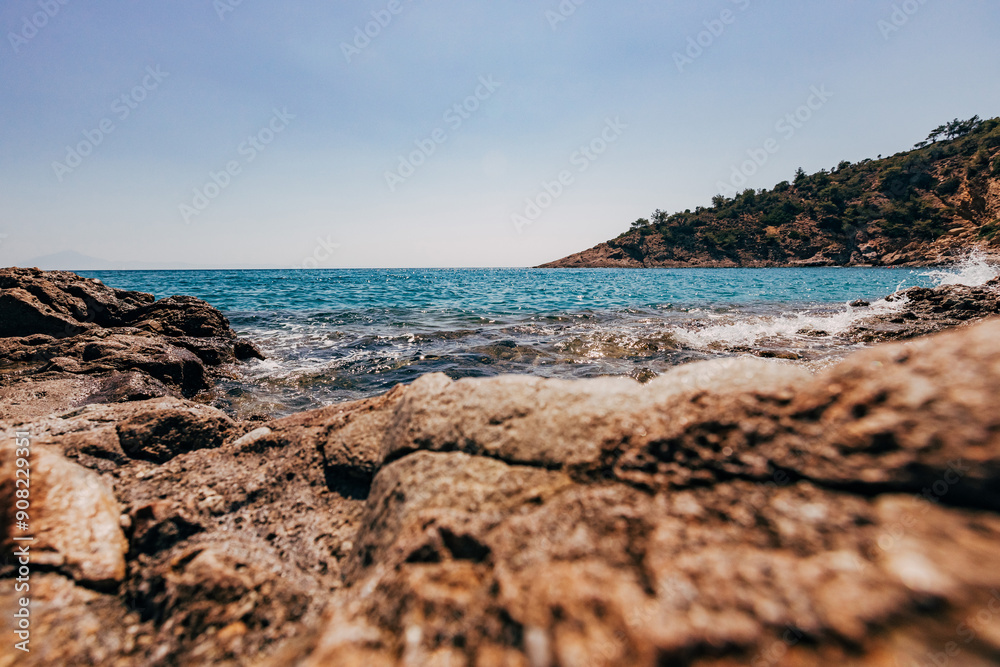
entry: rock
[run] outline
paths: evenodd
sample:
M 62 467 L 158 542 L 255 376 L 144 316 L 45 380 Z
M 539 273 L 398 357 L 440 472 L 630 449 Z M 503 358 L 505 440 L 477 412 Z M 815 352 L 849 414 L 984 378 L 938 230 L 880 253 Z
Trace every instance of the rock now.
M 236 429 L 235 424 L 222 411 L 197 403 L 169 397 L 115 404 L 91 404 L 31 421 L 32 440 L 38 444 L 58 446 L 67 457 L 95 470 L 110 471 L 132 459 L 161 462 L 187 451 L 220 446 Z M 2 436 L 12 439 L 18 427 L 10 426 Z
M 62 372 L 45 374 L 48 379 L 17 383 L 6 386 L 0 385 L 0 420 L 22 422 L 85 405 L 101 403 L 117 403 L 146 400 L 152 398 L 173 396 L 177 393 L 158 380 L 141 372 L 130 371 L 126 372 L 112 372 L 105 376 L 94 377 Z
M 130 372 L 141 373 L 148 377 L 150 386 L 161 384 L 186 397 L 192 397 L 212 386 L 206 364 L 196 355 L 173 341 L 135 330 L 115 329 L 103 329 L 89 331 L 73 337 L 30 345 L 27 339 L 8 339 L 2 349 L 6 360 L 28 364 L 27 370 L 10 378 L 17 382 L 34 381 L 55 374 L 83 375 L 93 377 L 108 377 Z
M 17 410 L 2 411 L 11 416 L 42 415 L 55 402 L 64 408 L 88 403 L 141 400 L 158 396 L 175 395 L 191 398 L 210 390 L 227 365 L 247 359 L 264 357 L 251 342 L 239 340 L 222 314 L 203 301 L 190 297 L 171 297 L 157 301 L 149 294 L 116 290 L 68 272 L 44 272 L 33 269 L 0 269 L 0 392 L 10 392 L 9 387 L 59 381 L 61 385 L 49 384 L 48 388 L 66 400 L 44 399 L 41 391 L 18 390 Z M 97 384 L 76 379 L 73 375 L 99 379 Z
M 754 355 L 762 358 L 771 359 L 796 360 L 800 360 L 801 356 L 797 353 L 789 350 L 753 350 Z
M 852 327 L 848 334 L 851 338 L 865 342 L 877 342 L 910 338 L 929 334 L 944 329 L 974 322 L 1000 314 L 1000 278 L 996 278 L 980 286 L 944 285 L 933 288 L 914 287 L 888 297 L 886 301 L 897 306 L 894 310 L 868 317 Z
M 26 665 L 44 667 L 55 665 L 77 667 L 96 665 L 120 667 L 137 664 L 129 655 L 135 650 L 138 616 L 121 603 L 116 595 L 102 593 L 78 586 L 72 581 L 57 573 L 34 571 L 30 579 L 31 606 L 29 654 L 14 648 L 14 641 L 21 641 L 13 633 L 13 614 L 20 609 L 19 598 L 24 595 L 11 585 L 0 586 L 0 628 L 9 640 L 0 644 L 0 665 Z
M 100 391 L 100 381 L 86 376 L 62 375 L 58 378 L 11 384 L 6 386 L 0 385 L 0 420 L 5 420 L 15 423 L 22 423 L 73 407 L 85 404 L 89 399 Z
M 163 500 L 133 509 L 129 515 L 130 532 L 129 537 L 131 554 L 156 554 L 171 548 L 178 543 L 204 530 L 204 526 L 188 517 L 184 511 Z
M 36 447 L 65 448 L 68 454 L 100 471 L 126 510 L 116 518 L 128 540 L 128 578 L 116 594 L 94 599 L 93 606 L 68 604 L 61 614 L 46 611 L 45 629 L 60 620 L 68 627 L 52 634 L 68 643 L 58 651 L 39 652 L 32 655 L 57 655 L 56 664 L 93 664 L 93 643 L 84 632 L 71 632 L 72 627 L 91 628 L 95 618 L 109 623 L 107 647 L 99 664 L 156 664 L 166 659 L 181 664 L 203 664 L 204 660 L 244 662 L 249 655 L 260 657 L 316 620 L 329 592 L 341 586 L 340 561 L 348 557 L 362 501 L 329 489 L 322 456 L 313 445 L 292 440 L 286 445 L 257 452 L 236 446 L 248 426 L 217 420 L 234 441 L 217 448 L 182 452 L 160 465 L 127 457 L 118 442 L 118 426 L 124 423 L 157 429 L 152 417 L 188 411 L 208 424 L 221 413 L 189 401 L 171 398 L 110 405 L 89 405 L 30 423 Z M 32 599 L 33 608 L 50 610 L 69 599 L 65 592 L 41 587 Z M 13 441 L 14 426 L 0 431 L 2 442 Z M 249 441 L 268 435 L 269 429 L 261 426 Z M 4 608 L 8 588 L 0 591 L 0 608 Z
M 0 337 L 16 337 L 40 334 L 62 337 L 76 333 L 83 327 L 73 318 L 54 309 L 23 289 L 4 289 L 0 294 L 0 311 L 5 315 L 0 322 Z
M 356 547 L 345 573 L 348 583 L 356 583 L 367 568 L 389 571 L 408 563 L 438 563 L 460 561 L 483 564 L 492 552 L 482 539 L 505 516 L 529 503 L 541 503 L 572 484 L 566 475 L 529 467 L 511 466 L 496 460 L 459 453 L 418 452 L 384 468 L 377 476 L 368 499 L 368 521 L 362 527 L 355 542 Z M 463 507 L 475 507 L 476 512 L 461 511 Z
M 253 342 L 241 339 L 234 342 L 234 353 L 236 358 L 241 361 L 252 359 L 264 360 L 265 356 Z
M 646 431 L 643 440 L 656 438 L 660 429 L 668 429 L 680 395 L 715 392 L 726 395 L 777 397 L 791 396 L 791 388 L 809 378 L 808 373 L 794 365 L 750 359 L 729 359 L 684 365 L 641 386 L 627 379 L 601 379 L 583 382 L 514 376 L 452 382 L 442 374 L 425 375 L 407 389 L 382 440 L 381 460 L 387 463 L 415 450 L 456 451 L 495 458 L 511 463 L 567 470 L 577 475 L 598 476 L 607 473 L 608 455 L 624 442 L 636 442 L 633 429 Z
M 167 397 L 173 395 L 170 389 L 161 381 L 140 372 L 129 371 L 127 372 L 114 372 L 107 376 L 100 378 L 96 392 L 87 397 L 87 403 L 116 403 L 140 401 L 156 398 Z
M 234 427 L 233 421 L 219 411 L 200 405 L 198 408 L 183 408 L 165 409 L 161 407 L 151 411 L 138 414 L 118 422 L 116 427 L 119 441 L 123 450 L 130 458 L 162 463 L 188 451 L 221 446 Z
M 273 549 L 244 538 L 229 538 L 223 547 L 220 542 L 193 542 L 165 554 L 130 584 L 130 594 L 145 618 L 158 624 L 157 648 L 164 658 L 184 647 L 202 660 L 210 659 L 212 663 L 258 653 L 272 643 L 292 636 L 296 623 L 308 614 L 311 591 L 303 577 L 278 575 L 283 569 Z
M 28 531 L 15 529 L 15 513 L 16 487 L 19 454 L 26 453 L 15 449 L 13 440 L 7 440 L 0 450 L 0 538 L 6 554 L 23 545 L 14 541 L 14 537 L 27 534 L 36 538 L 28 544 L 32 565 L 53 568 L 84 586 L 99 590 L 111 589 L 124 580 L 127 544 L 119 524 L 120 510 L 111 492 L 95 473 L 67 460 L 52 448 L 32 443 L 27 458 L 30 474 Z
M 237 440 L 233 446 L 242 451 L 262 452 L 270 448 L 288 447 L 293 444 L 311 447 L 322 453 L 324 474 L 330 487 L 348 495 L 365 496 L 382 456 L 382 441 L 393 415 L 393 410 L 407 391 L 405 387 L 399 386 L 382 396 L 295 415 L 268 423 L 267 433 L 260 433 L 258 437 Z
M 992 407 L 1000 385 L 1000 321 L 956 333 L 860 353 L 812 380 L 772 362 L 690 365 L 643 386 L 606 381 L 566 382 L 525 378 L 450 381 L 440 376 L 425 376 L 385 407 L 394 412 L 383 439 L 382 456 L 345 575 L 350 587 L 335 595 L 319 634 L 274 662 L 370 661 L 379 664 L 422 664 L 449 659 L 472 665 L 501 659 L 516 664 L 679 664 L 722 665 L 767 661 L 779 646 L 786 664 L 880 664 L 880 654 L 910 663 L 945 647 L 963 618 L 989 604 L 1000 575 L 989 563 L 1000 539 L 1000 414 Z M 1000 647 L 1000 638 L 978 633 L 962 650 L 968 664 L 985 664 Z
M 233 340 L 235 336 L 229 325 L 228 320 L 217 310 L 202 300 L 188 296 L 172 296 L 138 308 L 129 312 L 125 323 L 135 328 L 171 337 L 220 338 Z
M 14 308 L 27 315 L 25 319 L 4 319 L 5 327 L 0 327 L 0 337 L 26 336 L 37 333 L 50 333 L 37 325 L 38 321 L 29 313 L 36 312 L 49 315 L 51 335 L 58 337 L 74 335 L 84 328 L 119 326 L 127 319 L 129 313 L 139 307 L 154 302 L 154 297 L 148 294 L 115 289 L 66 271 L 40 271 L 36 269 L 0 268 L 0 310 L 5 313 Z M 61 326 L 57 327 L 52 317 L 57 318 Z M 35 300 L 29 301 L 24 295 L 30 295 Z

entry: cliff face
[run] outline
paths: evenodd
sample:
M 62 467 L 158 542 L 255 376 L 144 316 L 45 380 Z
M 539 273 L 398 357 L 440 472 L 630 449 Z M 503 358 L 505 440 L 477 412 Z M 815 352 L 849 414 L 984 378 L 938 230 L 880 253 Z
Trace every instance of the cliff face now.
M 600 268 L 935 265 L 975 248 L 992 257 L 1000 257 L 1000 118 L 981 123 L 963 136 L 879 160 L 868 160 L 855 164 L 843 162 L 832 171 L 807 175 L 800 172 L 792 183 L 784 182 L 767 191 L 746 190 L 732 198 L 721 195 L 713 199 L 713 207 L 668 215 L 661 211 L 633 223 L 631 230 L 614 239 L 584 251 L 544 265 L 539 268 Z

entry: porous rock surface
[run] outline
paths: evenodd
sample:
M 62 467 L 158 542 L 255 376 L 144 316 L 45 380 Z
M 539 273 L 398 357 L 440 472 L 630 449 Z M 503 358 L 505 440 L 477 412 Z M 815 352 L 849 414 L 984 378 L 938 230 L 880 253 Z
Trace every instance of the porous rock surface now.
M 454 381 L 433 374 L 379 396 L 261 423 L 238 422 L 218 410 L 176 395 L 145 396 L 143 370 L 72 374 L 74 401 L 57 407 L 44 373 L 9 385 L 0 419 L 0 543 L 0 633 L 10 638 L 17 601 L 10 506 L 16 487 L 15 432 L 31 439 L 32 510 L 32 653 L 15 652 L 12 641 L 0 644 L 0 665 L 518 665 L 540 667 L 587 665 L 797 666 L 1000 665 L 1000 319 L 935 335 L 863 350 L 815 375 L 790 362 L 741 358 L 686 365 L 642 385 L 626 379 L 571 381 L 509 376 Z M 206 331 L 213 318 L 187 320 L 169 303 L 160 319 L 147 312 L 129 325 L 155 342 Z M 39 344 L 66 340 L 35 332 Z
M 0 541 L 8 553 L 21 546 L 13 538 L 29 534 L 34 538 L 30 544 L 31 562 L 38 566 L 55 569 L 85 586 L 100 589 L 113 589 L 124 580 L 127 544 L 120 529 L 120 509 L 110 490 L 97 474 L 66 459 L 55 447 L 36 447 L 30 457 L 31 466 L 27 475 L 19 476 L 14 447 L 0 448 Z M 24 488 L 30 491 L 30 531 L 18 530 L 16 520 L 16 490 Z M 16 479 L 26 480 L 28 484 L 17 485 Z

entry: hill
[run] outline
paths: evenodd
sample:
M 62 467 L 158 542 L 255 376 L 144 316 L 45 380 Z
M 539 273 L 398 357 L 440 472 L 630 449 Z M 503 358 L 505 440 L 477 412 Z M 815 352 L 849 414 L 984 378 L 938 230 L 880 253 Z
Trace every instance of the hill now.
M 1000 118 L 982 121 L 978 117 L 965 121 L 955 120 L 937 128 L 914 149 L 884 159 L 842 162 L 836 168 L 809 175 L 800 169 L 792 182 L 784 181 L 769 190 L 748 189 L 731 197 L 716 195 L 710 208 L 699 207 L 670 215 L 657 209 L 649 219 L 639 219 L 619 237 L 577 254 L 546 264 L 539 268 L 604 268 L 822 266 L 908 266 L 937 264 L 977 247 L 989 256 L 1000 257 Z

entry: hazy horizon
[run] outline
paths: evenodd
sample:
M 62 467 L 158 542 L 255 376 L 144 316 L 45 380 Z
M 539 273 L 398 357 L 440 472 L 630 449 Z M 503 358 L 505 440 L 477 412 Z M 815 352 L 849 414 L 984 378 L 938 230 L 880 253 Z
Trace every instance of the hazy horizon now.
M 1000 7 L 986 3 L 881 2 L 807 3 L 779 8 L 752 0 L 610 4 L 584 0 L 552 0 L 528 7 L 475 2 L 426 4 L 409 0 L 384 0 L 329 6 L 302 1 L 264 5 L 234 0 L 151 6 L 65 0 L 13 0 L 0 9 L 0 82 L 3 86 L 0 164 L 0 265 L 27 265 L 38 258 L 97 258 L 113 264 L 194 268 L 528 267 L 559 258 L 615 236 L 656 208 L 672 211 L 706 205 L 770 139 L 779 149 L 762 157 L 741 187 L 768 188 L 802 168 L 811 173 L 838 163 L 906 151 L 937 125 L 953 118 L 1000 116 L 996 33 Z M 982 86 L 957 73 L 974 69 Z

